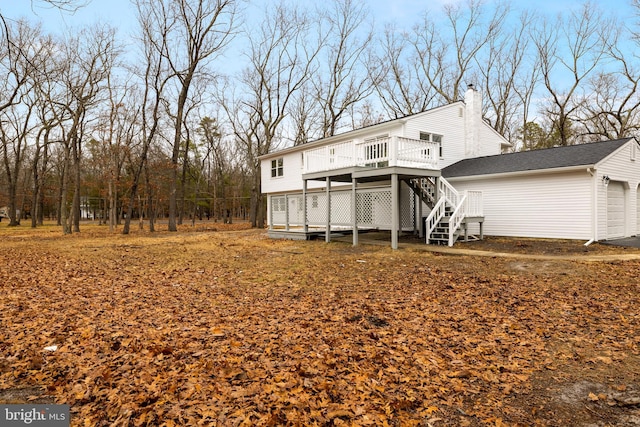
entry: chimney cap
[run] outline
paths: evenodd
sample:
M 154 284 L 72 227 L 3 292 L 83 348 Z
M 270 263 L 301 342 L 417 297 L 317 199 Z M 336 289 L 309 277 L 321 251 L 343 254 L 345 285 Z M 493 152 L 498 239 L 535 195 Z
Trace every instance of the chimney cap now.
M 473 83 L 469 83 L 468 85 L 468 89 L 474 89 L 474 85 Z

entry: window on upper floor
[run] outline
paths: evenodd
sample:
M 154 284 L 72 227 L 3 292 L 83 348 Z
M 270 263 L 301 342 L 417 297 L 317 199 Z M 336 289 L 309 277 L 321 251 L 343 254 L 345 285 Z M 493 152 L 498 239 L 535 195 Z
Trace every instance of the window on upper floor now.
M 420 132 L 419 135 L 419 139 L 421 140 L 433 142 L 438 144 L 438 156 L 443 159 L 443 151 L 442 140 L 443 136 L 437 134 L 425 132 Z
M 271 162 L 271 177 L 273 178 L 278 177 L 282 177 L 283 175 L 283 158 L 281 157 L 282 158 L 273 159 Z

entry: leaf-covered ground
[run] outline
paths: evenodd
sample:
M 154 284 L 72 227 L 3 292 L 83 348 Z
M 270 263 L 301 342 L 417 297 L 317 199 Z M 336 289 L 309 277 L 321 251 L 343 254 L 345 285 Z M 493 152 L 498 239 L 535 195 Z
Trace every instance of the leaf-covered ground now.
M 63 236 L 55 226 L 38 229 L 0 227 L 0 249 L 3 254 L 0 278 L 0 403 L 49 402 L 70 404 L 73 426 L 226 425 L 500 426 L 513 425 L 640 426 L 640 261 L 588 262 L 589 254 L 640 253 L 636 250 L 594 246 L 585 254 L 578 242 L 491 240 L 468 247 L 527 253 L 575 253 L 585 257 L 578 261 L 467 256 L 427 252 L 417 245 L 394 251 L 385 246 L 269 240 L 263 231 L 233 225 L 229 231 L 213 224 L 173 232 L 135 233 L 129 236 L 109 234 L 105 227 L 86 226 L 79 235 Z

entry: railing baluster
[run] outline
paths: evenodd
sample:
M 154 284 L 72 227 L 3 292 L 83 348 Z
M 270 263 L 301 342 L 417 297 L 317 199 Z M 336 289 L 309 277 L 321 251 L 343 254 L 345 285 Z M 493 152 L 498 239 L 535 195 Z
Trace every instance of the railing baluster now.
M 429 169 L 438 169 L 438 144 L 429 141 L 415 140 L 402 137 L 393 136 L 379 139 L 374 141 L 364 142 L 357 140 L 348 141 L 311 149 L 303 152 L 303 173 L 310 173 L 347 167 L 361 166 L 365 164 L 377 165 L 381 164 Z

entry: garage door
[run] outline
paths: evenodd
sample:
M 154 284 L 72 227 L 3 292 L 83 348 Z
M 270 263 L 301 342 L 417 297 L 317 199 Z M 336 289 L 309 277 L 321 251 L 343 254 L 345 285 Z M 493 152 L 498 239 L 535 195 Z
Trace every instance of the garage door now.
M 624 237 L 625 233 L 625 200 L 624 187 L 623 182 L 611 181 L 607 188 L 607 239 Z

